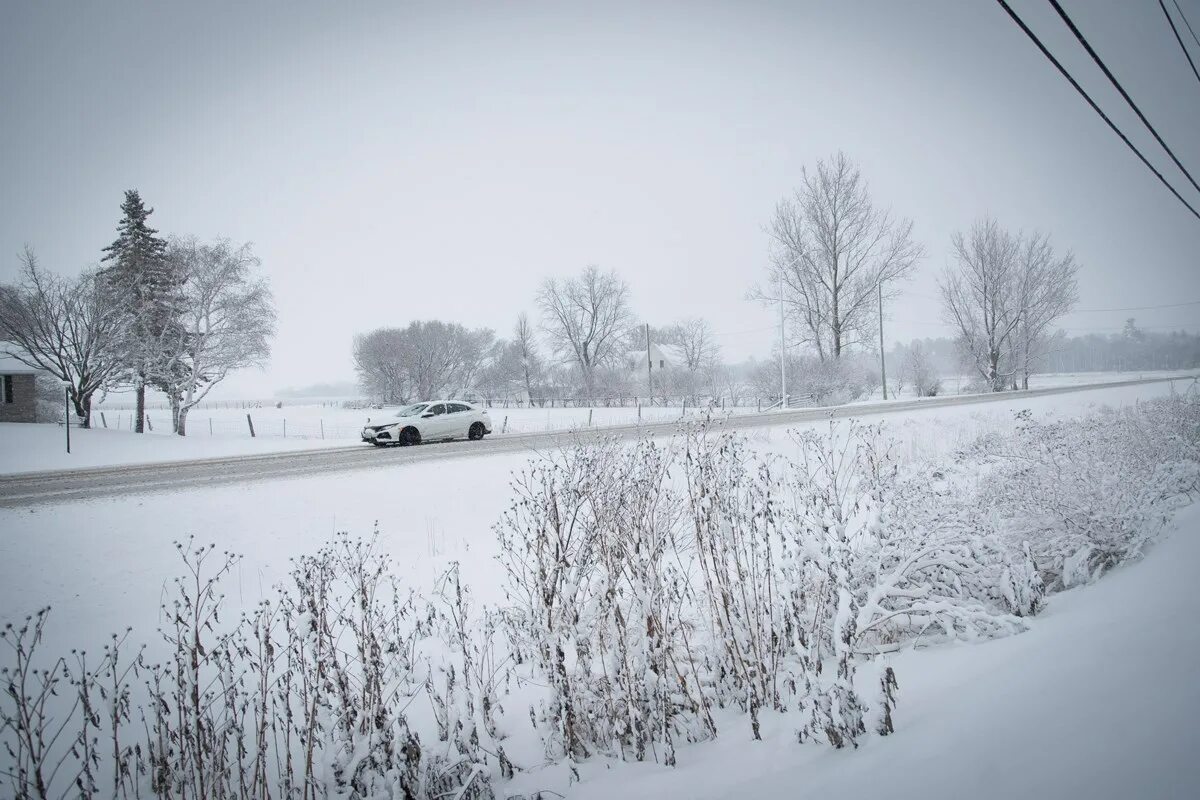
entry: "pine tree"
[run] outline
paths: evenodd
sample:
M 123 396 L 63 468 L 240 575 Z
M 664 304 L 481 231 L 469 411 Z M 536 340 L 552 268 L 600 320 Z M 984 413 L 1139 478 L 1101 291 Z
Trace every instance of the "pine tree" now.
M 111 264 L 100 272 L 114 299 L 130 315 L 129 336 L 123 351 L 123 358 L 136 386 L 136 432 L 143 432 L 145 416 L 145 387 L 154 374 L 154 364 L 159 348 L 157 344 L 171 328 L 174 319 L 180 281 L 166 256 L 167 243 L 146 222 L 154 210 L 145 206 L 137 190 L 127 190 L 121 208 L 123 217 L 117 227 L 118 238 L 104 249 L 103 261 Z

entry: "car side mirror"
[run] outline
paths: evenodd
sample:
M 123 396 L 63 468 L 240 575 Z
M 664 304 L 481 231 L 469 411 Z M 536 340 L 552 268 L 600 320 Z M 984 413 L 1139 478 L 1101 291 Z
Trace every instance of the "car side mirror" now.
M 422 414 L 422 418 L 431 418 L 435 416 L 432 412 L 429 412 Z

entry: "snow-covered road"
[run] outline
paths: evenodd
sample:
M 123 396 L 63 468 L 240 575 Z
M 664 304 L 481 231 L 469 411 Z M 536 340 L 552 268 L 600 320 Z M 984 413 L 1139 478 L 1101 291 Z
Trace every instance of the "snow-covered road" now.
M 296 477 L 308 477 L 346 471 L 405 465 L 437 460 L 546 450 L 580 438 L 607 436 L 629 438 L 641 435 L 669 434 L 679 427 L 676 421 L 541 433 L 495 436 L 480 442 L 436 443 L 413 448 L 375 448 L 364 445 L 254 455 L 75 470 L 15 474 L 0 477 L 0 507 L 20 507 L 47 503 Z M 1184 386 L 1190 379 L 1154 378 L 1087 385 L 1064 386 L 996 394 L 953 396 L 730 416 L 713 420 L 725 430 L 789 425 L 833 418 L 875 416 L 977 404 L 1010 404 L 1041 396 L 1096 391 L 1173 380 Z

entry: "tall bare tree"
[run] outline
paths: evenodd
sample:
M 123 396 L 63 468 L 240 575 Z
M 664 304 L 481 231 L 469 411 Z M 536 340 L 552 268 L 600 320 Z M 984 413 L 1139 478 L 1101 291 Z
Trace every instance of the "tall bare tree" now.
M 898 376 L 897 393 L 900 391 L 901 381 L 908 379 L 912 384 L 917 397 L 935 396 L 941 390 L 941 382 L 937 372 L 936 367 L 920 341 L 914 341 L 907 349 L 905 356 L 900 366 L 900 375 Z
M 1014 362 L 1021 379 L 1021 387 L 1028 390 L 1029 378 L 1044 361 L 1052 348 L 1052 324 L 1072 309 L 1078 300 L 1077 276 L 1078 266 L 1072 253 L 1056 254 L 1048 235 L 1036 232 L 1023 238 L 1019 254 L 1018 273 L 1019 286 L 1017 294 L 1019 319 L 1014 340 Z
M 719 359 L 720 349 L 709 323 L 701 318 L 688 318 L 659 331 L 656 338 L 662 343 L 676 347 L 682 362 L 679 366 L 690 372 L 699 373 L 714 365 Z
M 364 389 L 385 402 L 403 402 L 433 399 L 441 395 L 454 396 L 474 387 L 480 371 L 493 353 L 494 333 L 487 329 L 469 330 L 459 324 L 433 320 L 412 322 L 406 328 L 382 328 L 355 337 L 353 356 L 360 381 Z
M 406 347 L 404 330 L 399 328 L 379 328 L 364 334 L 355 335 L 353 345 L 353 359 L 360 386 L 370 396 L 384 403 L 395 404 L 408 402 L 413 392 L 406 367 L 405 357 Z
M 521 376 L 528 399 L 534 398 L 534 389 L 535 383 L 539 382 L 543 368 L 537 348 L 536 334 L 527 313 L 521 312 L 518 317 L 514 331 L 512 343 L 519 359 Z
M 705 379 L 718 364 L 720 348 L 708 322 L 701 318 L 687 318 L 660 333 L 660 342 L 675 346 L 682 362 L 674 366 L 683 373 L 678 388 L 695 399 L 706 382 Z
M 22 269 L 19 281 L 14 285 L 0 286 L 0 349 L 30 367 L 43 370 L 68 385 L 72 406 L 85 427 L 90 427 L 92 397 L 121 373 L 121 346 L 125 338 L 127 318 L 111 301 L 111 293 L 102 288 L 95 272 L 85 271 L 75 279 L 58 277 L 40 268 L 33 250 L 26 248 L 21 258 Z
M 957 329 L 959 345 L 964 355 L 993 391 L 1003 391 L 1012 368 L 1001 363 L 1004 356 L 1011 351 L 1011 344 L 1018 322 L 1016 304 L 1019 242 L 1016 237 L 1001 228 L 995 220 L 989 217 L 975 223 L 967 236 L 957 231 L 951 239 L 958 268 L 946 270 L 940 283 L 945 318 Z
M 619 362 L 624 335 L 632 321 L 628 286 L 612 271 L 603 274 L 596 265 L 589 265 L 579 277 L 560 280 L 552 278 L 545 280 L 536 298 L 543 314 L 543 325 L 556 352 L 566 361 L 572 362 L 580 368 L 585 395 L 594 397 L 597 368 Z
M 772 241 L 771 285 L 752 291 L 752 298 L 777 301 L 781 283 L 784 303 L 800 343 L 812 346 L 820 360 L 839 360 L 847 347 L 870 343 L 876 330 L 875 310 L 880 290 L 885 298 L 894 295 L 893 284 L 908 275 L 925 250 L 912 239 L 912 221 L 893 218 L 890 212 L 876 208 L 859 169 L 841 152 L 828 161 L 818 160 L 815 171 L 803 170 L 801 187 L 778 204 L 768 230 Z
M 264 365 L 270 353 L 270 338 L 274 334 L 275 312 L 271 293 L 266 280 L 255 274 L 260 264 L 248 243 L 237 247 L 223 239 L 207 245 L 192 238 L 170 240 L 165 257 L 171 266 L 171 271 L 182 279 L 181 294 L 176 313 L 158 333 L 157 348 L 160 355 L 152 364 L 148 380 L 164 391 L 171 403 L 174 433 L 185 436 L 188 412 L 202 401 L 213 387 L 226 378 L 232 370 Z
M 946 271 L 940 283 L 945 317 L 956 328 L 961 351 L 993 391 L 1002 391 L 1020 370 L 1026 387 L 1030 370 L 1044 354 L 1050 326 L 1076 302 L 1076 263 L 1072 255 L 1056 256 L 1047 236 L 1038 233 L 1024 238 L 1004 230 L 992 217 L 977 221 L 967 236 L 957 232 L 952 240 L 957 266 Z

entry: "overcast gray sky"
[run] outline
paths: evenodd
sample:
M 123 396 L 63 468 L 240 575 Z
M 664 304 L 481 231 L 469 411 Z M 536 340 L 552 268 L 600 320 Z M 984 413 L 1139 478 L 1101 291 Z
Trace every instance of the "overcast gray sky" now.
M 742 298 L 764 272 L 768 249 L 764 227 L 776 202 L 798 182 L 801 168 L 841 148 L 860 165 L 878 202 L 911 219 L 928 254 L 891 314 L 888 341 L 943 334 L 934 280 L 949 262 L 949 235 L 987 212 L 1011 228 L 1043 229 L 1079 257 L 1082 310 L 1200 301 L 1200 223 L 1182 208 L 1089 109 L 992 0 L 927 0 L 923 2 L 733 3 L 65 3 L 4 1 L 0 32 L 0 282 L 13 279 L 21 246 L 33 245 L 47 267 L 66 273 L 95 262 L 114 235 L 123 189 L 139 188 L 162 232 L 252 241 L 276 292 L 280 323 L 269 370 L 232 378 L 227 392 L 261 394 L 282 386 L 351 378 L 350 339 L 373 327 L 438 317 L 507 334 L 545 276 L 578 272 L 588 262 L 619 271 L 630 285 L 637 315 L 655 325 L 692 315 L 709 318 L 731 360 L 770 354 L 775 314 Z M 1065 0 L 1066 8 L 1186 165 L 1200 172 L 1200 89 L 1154 0 Z M 1187 186 L 1042 0 L 1012 3 L 1179 189 Z M 1117 329 L 1127 315 L 1150 327 L 1200 328 L 1200 306 L 1131 312 L 1077 312 L 1063 322 L 1071 332 Z M 1194 28 L 1200 21 L 1200 2 L 1180 1 Z

